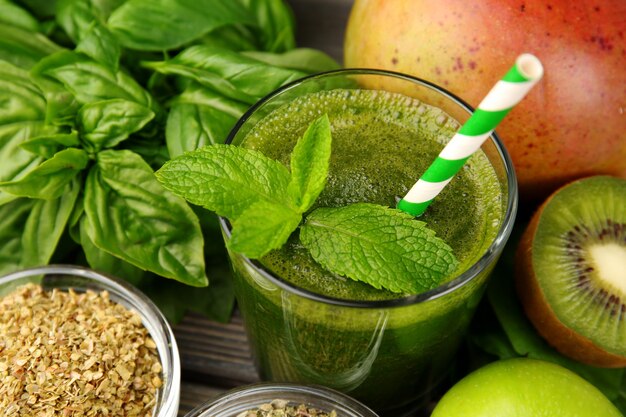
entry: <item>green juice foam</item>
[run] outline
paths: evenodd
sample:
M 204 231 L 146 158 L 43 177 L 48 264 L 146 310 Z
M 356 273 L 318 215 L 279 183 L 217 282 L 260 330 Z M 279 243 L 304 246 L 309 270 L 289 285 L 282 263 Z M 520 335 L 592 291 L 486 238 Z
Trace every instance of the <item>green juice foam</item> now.
M 320 92 L 301 97 L 279 108 L 261 120 L 245 137 L 242 146 L 260 151 L 269 157 L 289 165 L 290 154 L 295 144 L 312 121 L 325 113 L 329 116 L 332 132 L 332 152 L 327 185 L 313 207 L 335 207 L 360 202 L 366 202 L 395 207 L 396 198 L 404 196 L 457 130 L 460 125 L 439 109 L 402 95 L 380 91 L 339 89 Z M 502 193 L 496 174 L 486 156 L 479 150 L 467 163 L 433 203 L 419 220 L 423 221 L 451 246 L 460 262 L 459 269 L 447 279 L 452 279 L 477 261 L 485 252 L 495 237 L 502 221 Z M 286 245 L 261 259 L 261 263 L 276 275 L 304 289 L 330 297 L 355 300 L 377 300 L 397 298 L 408 294 L 396 294 L 332 274 L 316 263 L 300 243 L 296 232 Z

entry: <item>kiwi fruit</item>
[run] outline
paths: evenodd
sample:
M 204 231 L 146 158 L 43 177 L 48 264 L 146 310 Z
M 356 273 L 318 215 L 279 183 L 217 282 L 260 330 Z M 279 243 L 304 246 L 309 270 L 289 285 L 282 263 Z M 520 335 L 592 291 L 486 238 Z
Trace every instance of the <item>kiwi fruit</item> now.
M 580 362 L 601 367 L 626 367 L 626 180 L 607 176 L 594 176 L 575 181 L 559 189 L 547 199 L 534 215 L 523 235 L 516 253 L 516 287 L 526 314 L 540 334 L 561 353 Z

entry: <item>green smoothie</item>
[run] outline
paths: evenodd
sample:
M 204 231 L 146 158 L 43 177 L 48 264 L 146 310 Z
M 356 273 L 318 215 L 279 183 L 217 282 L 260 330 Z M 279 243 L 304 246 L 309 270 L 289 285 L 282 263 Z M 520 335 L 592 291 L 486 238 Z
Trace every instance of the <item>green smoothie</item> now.
M 436 157 L 458 128 L 458 123 L 439 109 L 426 105 L 402 95 L 369 90 L 345 90 L 337 89 L 300 97 L 261 120 L 246 137 L 241 146 L 258 150 L 273 159 L 281 161 L 288 166 L 291 151 L 310 123 L 325 112 L 331 120 L 333 141 L 331 162 L 327 184 L 314 207 L 337 207 L 359 202 L 366 202 L 395 207 L 397 197 L 403 197 L 419 176 Z M 421 219 L 452 247 L 461 264 L 449 280 L 476 262 L 495 238 L 502 221 L 500 186 L 492 166 L 483 153 L 478 152 L 456 178 L 445 189 Z M 262 259 L 263 265 L 273 273 L 299 287 L 330 297 L 355 300 L 374 300 L 398 298 L 398 294 L 375 289 L 367 284 L 338 278 L 325 270 L 314 261 L 294 236 L 289 244 Z
M 451 363 L 483 291 L 484 285 L 497 257 L 479 261 L 500 232 L 507 204 L 506 184 L 485 155 L 479 150 L 431 206 L 421 219 L 452 247 L 460 263 L 458 270 L 447 279 L 449 291 L 438 291 L 426 296 L 391 293 L 330 273 L 315 263 L 299 242 L 296 231 L 286 246 L 254 262 L 236 253 L 230 253 L 234 274 L 235 290 L 260 375 L 263 379 L 320 384 L 343 391 L 367 404 L 383 416 L 397 417 L 426 403 L 431 390 L 449 375 Z M 324 113 L 329 115 L 333 137 L 331 163 L 327 186 L 314 206 L 341 206 L 362 201 L 395 207 L 397 197 L 402 197 L 457 130 L 459 124 L 440 110 L 408 97 L 390 93 L 357 89 L 335 89 L 325 92 L 313 80 L 313 86 L 303 83 L 303 94 L 260 118 L 252 116 L 240 127 L 233 144 L 255 149 L 288 165 L 291 150 L 311 122 Z M 456 277 L 469 268 L 472 276 Z

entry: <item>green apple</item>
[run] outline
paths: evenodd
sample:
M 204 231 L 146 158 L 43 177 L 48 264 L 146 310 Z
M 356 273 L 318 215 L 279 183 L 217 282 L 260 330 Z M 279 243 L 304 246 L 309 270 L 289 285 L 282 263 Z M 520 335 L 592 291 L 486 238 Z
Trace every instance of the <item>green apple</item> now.
M 565 368 L 548 362 L 524 358 L 517 358 L 494 362 L 470 374 L 453 386 L 442 398 L 430 417 L 623 417 L 616 407 L 595 387 L 581 377 Z

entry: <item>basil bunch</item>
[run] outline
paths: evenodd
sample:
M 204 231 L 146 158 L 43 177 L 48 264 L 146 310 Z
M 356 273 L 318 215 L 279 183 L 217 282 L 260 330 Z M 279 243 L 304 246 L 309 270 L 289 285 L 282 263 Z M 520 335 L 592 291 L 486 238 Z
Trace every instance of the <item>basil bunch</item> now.
M 293 16 L 282 0 L 57 0 L 24 0 L 21 4 L 0 0 L 0 242 L 0 273 L 51 262 L 82 263 L 130 280 L 148 293 L 171 319 L 179 319 L 188 307 L 218 319 L 227 319 L 233 304 L 232 289 L 226 274 L 225 256 L 215 220 L 208 211 L 191 206 L 157 182 L 153 172 L 170 158 L 203 146 L 222 142 L 234 124 L 250 105 L 279 86 L 311 73 L 338 67 L 327 55 L 312 49 L 295 49 Z

